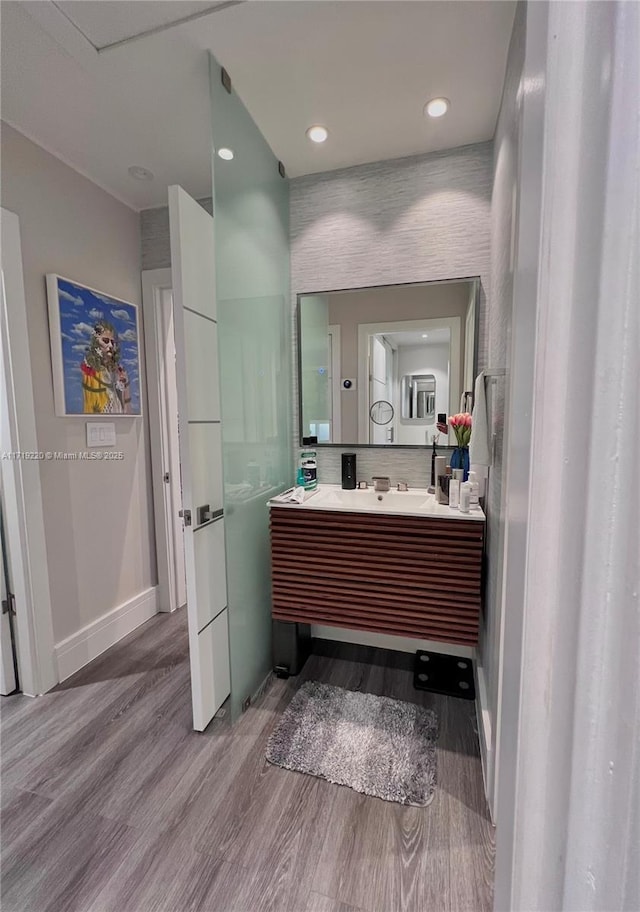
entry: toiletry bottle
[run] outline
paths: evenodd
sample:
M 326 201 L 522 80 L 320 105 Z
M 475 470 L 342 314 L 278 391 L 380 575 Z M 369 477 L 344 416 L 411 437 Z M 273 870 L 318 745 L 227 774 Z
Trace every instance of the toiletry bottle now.
M 453 508 L 458 508 L 460 501 L 460 481 L 455 476 L 450 480 L 449 491 L 449 506 Z
M 440 502 L 439 497 L 439 492 L 437 484 L 437 480 L 439 475 L 445 475 L 445 468 L 446 470 L 445 461 L 446 463 L 445 457 L 441 456 L 436 456 L 435 461 L 435 486 L 434 491 L 437 502 Z
M 462 483 L 460 487 L 460 496 L 459 509 L 461 513 L 470 513 L 470 489 L 471 487 L 468 481 Z
M 304 448 L 300 455 L 300 462 L 305 490 L 315 490 L 317 487 L 317 454 L 313 446 L 317 444 L 317 436 L 311 436 L 309 437 L 303 437 L 302 441 Z
M 439 475 L 437 479 L 436 492 L 436 498 L 437 502 L 446 505 L 450 504 L 449 503 L 450 484 L 453 478 L 449 475 L 445 474 L 443 475 Z
M 479 506 L 479 485 L 476 474 L 473 470 L 469 472 L 468 482 L 471 486 L 470 493 L 470 506 L 472 509 Z

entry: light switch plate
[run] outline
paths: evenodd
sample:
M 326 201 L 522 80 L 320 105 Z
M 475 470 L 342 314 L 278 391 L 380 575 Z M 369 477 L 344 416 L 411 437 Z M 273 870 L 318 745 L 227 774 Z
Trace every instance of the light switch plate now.
M 116 445 L 116 432 L 114 423 L 107 423 L 87 422 L 86 427 L 87 447 L 107 447 Z

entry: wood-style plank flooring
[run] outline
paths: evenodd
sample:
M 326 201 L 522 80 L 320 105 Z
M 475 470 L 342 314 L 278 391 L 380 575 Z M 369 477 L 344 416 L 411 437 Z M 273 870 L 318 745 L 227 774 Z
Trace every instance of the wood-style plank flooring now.
M 2 909 L 6 912 L 362 912 L 482 912 L 491 909 L 494 843 L 483 791 L 473 703 L 414 691 L 410 672 L 384 663 L 388 654 L 358 646 L 310 657 L 301 675 L 288 681 L 276 680 L 232 728 L 227 717 L 215 720 L 203 735 L 192 732 L 185 613 L 159 615 L 46 696 L 34 700 L 20 696 L 1 698 L 2 820 Z M 429 808 L 405 807 L 361 795 L 322 780 L 273 767 L 264 760 L 265 743 L 296 688 L 307 678 L 432 706 L 439 715 L 438 788 Z

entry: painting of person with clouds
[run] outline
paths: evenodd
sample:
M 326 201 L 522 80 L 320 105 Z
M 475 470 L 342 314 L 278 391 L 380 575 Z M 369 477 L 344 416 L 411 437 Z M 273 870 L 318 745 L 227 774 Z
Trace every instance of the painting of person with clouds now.
M 97 415 L 121 416 L 141 414 L 139 373 L 138 330 L 137 307 L 55 275 L 47 275 L 55 402 L 57 415 Z
M 84 412 L 88 414 L 130 414 L 131 399 L 128 376 L 119 359 L 120 355 L 117 335 L 114 327 L 108 321 L 102 320 L 95 324 L 89 347 L 81 365 Z

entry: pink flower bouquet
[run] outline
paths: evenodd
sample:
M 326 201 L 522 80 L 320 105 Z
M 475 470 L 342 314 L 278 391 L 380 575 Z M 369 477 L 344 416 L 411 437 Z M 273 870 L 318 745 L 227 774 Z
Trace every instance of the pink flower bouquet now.
M 472 416 L 468 413 L 460 413 L 449 417 L 448 421 L 455 433 L 458 446 L 468 448 L 472 429 Z

